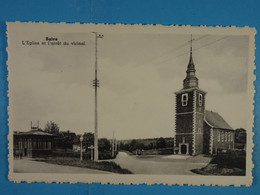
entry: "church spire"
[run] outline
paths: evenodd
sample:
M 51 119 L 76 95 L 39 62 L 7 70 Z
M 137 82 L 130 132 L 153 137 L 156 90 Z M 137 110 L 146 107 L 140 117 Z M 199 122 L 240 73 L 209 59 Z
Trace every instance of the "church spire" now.
M 198 80 L 195 75 L 196 69 L 195 71 L 195 66 L 193 61 L 192 52 L 192 44 L 193 38 L 192 40 L 192 36 L 191 34 L 191 39 L 190 43 L 191 41 L 190 52 L 190 57 L 189 62 L 186 73 L 186 77 L 183 82 L 183 88 L 185 89 L 194 87 L 198 87 Z
M 194 67 L 194 65 L 192 55 L 192 44 L 193 38 L 192 40 L 192 36 L 191 34 L 191 38 L 190 43 L 191 41 L 190 50 L 190 56 L 189 65 L 193 65 L 193 69 Z

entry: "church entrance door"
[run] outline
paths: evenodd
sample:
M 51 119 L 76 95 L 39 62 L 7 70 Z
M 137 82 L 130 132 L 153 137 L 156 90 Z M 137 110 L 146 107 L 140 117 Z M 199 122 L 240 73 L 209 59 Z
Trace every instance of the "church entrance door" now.
M 181 144 L 181 154 L 186 154 L 187 152 L 187 146 L 183 144 L 182 146 Z

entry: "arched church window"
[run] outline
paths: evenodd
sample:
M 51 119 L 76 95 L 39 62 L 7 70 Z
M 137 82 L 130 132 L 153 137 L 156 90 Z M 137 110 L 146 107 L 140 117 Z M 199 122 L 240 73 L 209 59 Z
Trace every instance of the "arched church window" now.
M 187 106 L 188 102 L 188 94 L 186 93 L 187 94 L 182 94 L 182 106 Z

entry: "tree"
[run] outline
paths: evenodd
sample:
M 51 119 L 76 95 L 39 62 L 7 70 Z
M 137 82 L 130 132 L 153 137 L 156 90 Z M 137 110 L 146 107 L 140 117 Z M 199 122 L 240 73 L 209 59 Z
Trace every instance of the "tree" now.
M 92 145 L 94 145 L 94 134 L 89 132 L 88 133 L 84 133 L 83 137 L 83 141 L 84 145 L 86 145 L 88 147 Z
M 119 149 L 120 150 L 125 150 L 129 151 L 129 144 L 128 143 L 120 142 Z
M 153 149 L 154 148 L 154 144 L 152 142 L 150 143 L 149 144 L 147 148 L 148 149 Z
M 103 151 L 110 151 L 111 145 L 108 139 L 104 138 L 100 139 L 98 141 L 98 147 L 99 151 L 105 152 Z
M 143 143 L 139 143 L 137 146 L 137 149 L 143 150 L 145 147 Z
M 159 148 L 165 148 L 166 147 L 166 143 L 164 138 L 160 137 L 156 142 L 156 147 Z
M 135 150 L 136 150 L 137 146 L 137 142 L 134 138 L 130 143 L 129 148 L 130 153 L 131 152 Z
M 246 146 L 246 130 L 242 128 L 238 128 L 240 129 L 236 129 L 235 132 L 235 147 L 238 149 L 244 149 Z
M 55 143 L 57 148 L 68 149 L 72 149 L 73 147 L 74 142 L 77 138 L 76 134 L 74 132 L 66 131 L 64 132 L 60 132 L 56 138 L 55 139 Z
M 59 128 L 58 124 L 54 123 L 56 122 L 48 121 L 45 126 L 45 127 L 44 131 L 52 134 L 58 135 L 59 133 Z

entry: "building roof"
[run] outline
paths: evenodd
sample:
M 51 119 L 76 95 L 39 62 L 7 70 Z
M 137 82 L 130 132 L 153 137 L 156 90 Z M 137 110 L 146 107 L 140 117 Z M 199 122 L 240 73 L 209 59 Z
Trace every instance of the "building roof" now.
M 184 89 L 178 90 L 180 91 L 175 92 L 175 94 L 179 94 L 187 92 L 190 92 L 196 90 L 201 92 L 199 93 L 203 93 L 206 94 L 206 92 L 205 91 L 200 89 L 201 88 L 195 87 L 191 87 L 193 88 Z
M 228 129 L 233 130 L 232 128 L 218 113 L 211 111 L 206 110 L 205 115 L 205 119 L 207 123 L 215 128 Z
M 20 132 L 14 134 L 16 135 L 33 135 L 48 136 L 53 136 L 55 135 L 39 130 L 30 130 L 32 131 L 24 132 Z

